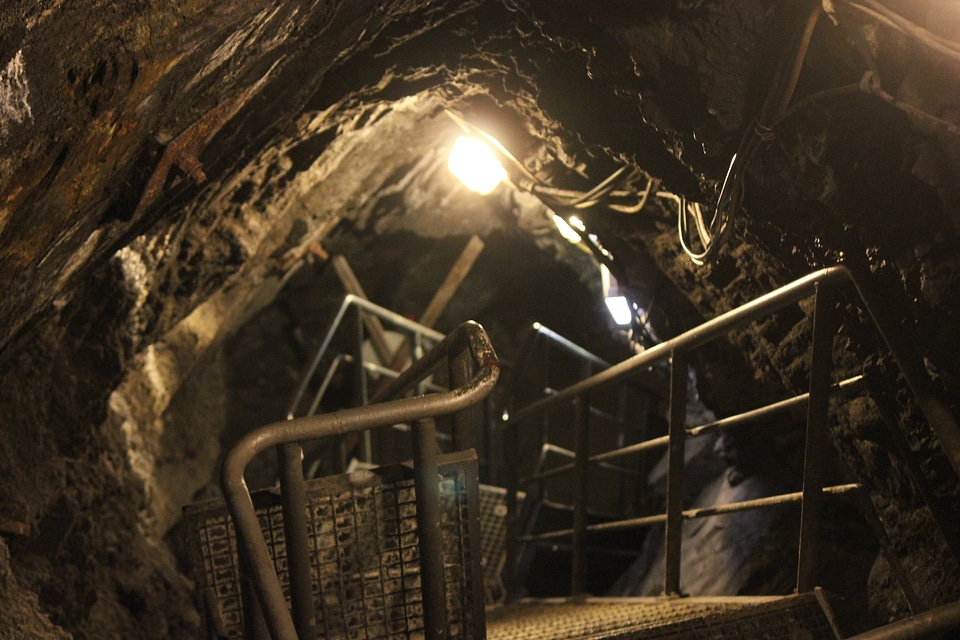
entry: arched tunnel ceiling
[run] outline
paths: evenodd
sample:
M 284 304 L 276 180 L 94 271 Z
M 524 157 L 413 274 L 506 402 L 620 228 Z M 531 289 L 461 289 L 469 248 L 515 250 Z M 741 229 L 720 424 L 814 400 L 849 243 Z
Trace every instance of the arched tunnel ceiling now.
M 409 232 L 425 238 L 519 233 L 576 270 L 580 255 L 555 236 L 539 203 L 504 191 L 482 200 L 455 184 L 442 166 L 457 127 L 444 111 L 458 113 L 500 139 L 535 175 L 559 188 L 588 189 L 624 164 L 638 166 L 668 190 L 708 205 L 715 201 L 730 162 L 816 2 L 681 0 L 583 2 L 524 0 L 481 0 L 462 2 L 335 0 L 114 3 L 22 0 L 0 7 L 0 406 L 11 416 L 2 433 L 0 513 L 42 531 L 15 550 L 20 578 L 64 627 L 162 637 L 187 618 L 137 613 L 137 597 L 162 596 L 172 611 L 188 607 L 181 577 L 162 559 L 141 564 L 179 506 L 150 477 L 161 451 L 162 418 L 178 385 L 215 346 L 273 298 L 287 269 L 338 222 L 369 238 Z M 661 337 L 669 337 L 816 268 L 842 262 L 866 278 L 892 304 L 943 398 L 959 398 L 960 72 L 954 59 L 843 2 L 825 2 L 800 69 L 791 109 L 764 138 L 746 174 L 744 207 L 716 263 L 696 268 L 678 246 L 676 212 L 666 200 L 652 202 L 637 214 L 587 210 L 583 219 L 614 257 L 617 269 Z M 711 362 L 699 362 L 707 402 L 722 415 L 803 385 L 799 311 L 740 334 Z M 890 467 L 873 419 L 844 421 L 845 453 L 864 476 L 896 485 L 877 500 L 890 511 L 921 502 Z M 960 37 L 960 11 L 948 0 L 886 0 L 882 4 L 954 45 Z M 956 520 L 957 482 L 927 427 L 910 433 L 949 518 Z M 87 526 L 117 565 L 117 574 L 90 566 L 71 535 Z M 72 571 L 90 570 L 91 587 L 50 578 L 46 564 L 58 555 Z M 129 613 L 108 624 L 76 602 L 92 600 L 88 590 Z M 854 311 L 844 319 L 853 336 L 847 359 L 872 359 Z M 90 511 L 106 524 L 75 527 Z M 96 506 L 120 495 L 121 509 Z
M 450 6 L 427 3 L 286 3 L 280 7 L 244 2 L 223 6 L 202 3 L 113 11 L 96 2 L 86 11 L 16 5 L 6 11 L 4 145 L 9 150 L 0 172 L 7 193 L 2 220 L 4 345 L 29 322 L 69 296 L 69 279 L 82 276 L 138 235 L 185 219 L 222 202 L 226 220 L 269 209 L 273 219 L 290 210 L 290 185 L 309 194 L 309 182 L 344 173 L 343 167 L 306 171 L 341 131 L 368 124 L 396 100 L 428 96 L 437 102 L 422 118 L 451 107 L 487 125 L 535 170 L 566 187 L 598 182 L 618 162 L 631 160 L 675 191 L 706 202 L 714 195 L 740 134 L 761 102 L 776 61 L 805 13 L 804 7 L 755 2 L 653 3 L 645 7 L 485 2 Z M 924 231 L 923 252 L 941 254 L 954 233 L 956 156 L 950 130 L 910 118 L 872 96 L 838 96 L 797 112 L 754 165 L 744 233 L 768 249 L 791 242 L 802 255 L 789 270 L 878 246 L 891 247 L 887 260 L 917 263 L 905 227 Z M 883 69 L 884 80 L 916 109 L 949 116 L 957 81 L 948 63 L 909 41 L 844 14 L 840 28 L 822 19 L 800 78 L 799 96 L 860 79 L 863 64 L 847 36 L 862 31 Z M 421 130 L 376 160 L 383 167 L 367 180 L 396 176 L 416 158 L 436 151 L 435 140 Z M 935 3 L 906 13 L 919 22 L 944 28 Z M 357 182 L 353 199 L 385 186 Z M 251 249 L 238 240 L 232 260 L 239 264 Z M 928 293 L 947 296 L 946 286 L 935 286 Z M 851 236 L 864 247 L 845 247 Z

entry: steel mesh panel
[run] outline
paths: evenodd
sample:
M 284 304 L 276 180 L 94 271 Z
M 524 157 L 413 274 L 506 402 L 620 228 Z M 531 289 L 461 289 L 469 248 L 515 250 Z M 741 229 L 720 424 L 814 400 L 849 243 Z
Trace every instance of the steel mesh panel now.
M 500 602 L 505 598 L 506 592 L 502 579 L 502 572 L 506 559 L 506 517 L 507 513 L 506 498 L 506 489 L 488 485 L 480 485 L 480 503 L 479 507 L 481 536 L 480 552 L 483 564 L 485 604 L 490 605 Z M 526 495 L 522 492 L 517 492 L 518 512 L 522 507 Z
M 748 603 L 734 599 L 728 601 L 664 600 L 660 601 L 565 604 L 520 603 L 488 611 L 488 639 L 493 640 L 523 640 L 596 639 L 719 640 L 749 638 L 793 640 L 801 637 L 808 640 L 836 640 L 836 636 L 823 609 L 811 593 L 763 603 Z
M 307 528 L 318 637 L 362 639 L 423 638 L 423 614 L 414 482 L 407 468 L 397 466 L 307 482 Z M 483 604 L 474 602 L 469 516 L 479 511 L 466 485 L 468 461 L 459 458 L 441 463 L 441 532 L 450 637 L 457 638 L 483 637 Z M 243 638 L 243 613 L 235 532 L 222 501 L 187 507 L 197 586 L 214 618 L 214 625 L 229 638 Z M 289 602 L 288 561 L 279 496 L 273 492 L 259 492 L 253 496 L 261 526 L 284 593 Z

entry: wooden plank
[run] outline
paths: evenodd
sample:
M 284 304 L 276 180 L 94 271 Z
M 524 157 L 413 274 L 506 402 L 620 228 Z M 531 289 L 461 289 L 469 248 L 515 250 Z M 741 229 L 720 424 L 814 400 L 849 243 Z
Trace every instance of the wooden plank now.
M 419 321 L 423 325 L 430 328 L 435 324 L 466 277 L 485 246 L 484 242 L 474 234 L 470 239 L 430 302 Z M 409 340 L 405 339 L 399 346 L 390 359 L 388 366 L 394 370 L 399 371 L 403 369 L 410 358 L 412 348 Z
M 364 323 L 370 335 L 370 340 L 381 363 L 390 362 L 393 351 L 389 347 L 385 337 L 385 331 L 379 318 L 367 313 L 362 313 Z M 337 275 L 347 292 L 368 301 L 367 296 L 360 283 L 345 257 L 341 255 L 337 255 L 330 259 Z
M 485 247 L 484 243 L 478 236 L 474 235 L 469 240 L 458 259 L 428 305 L 419 322 L 428 327 L 432 328 L 472 268 L 476 260 Z

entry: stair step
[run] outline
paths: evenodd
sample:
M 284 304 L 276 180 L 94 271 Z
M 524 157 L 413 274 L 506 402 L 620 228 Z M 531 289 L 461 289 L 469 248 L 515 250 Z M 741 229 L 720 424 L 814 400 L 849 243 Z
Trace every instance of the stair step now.
M 592 599 L 582 602 L 558 601 L 527 601 L 487 610 L 487 630 L 489 640 L 630 639 L 707 639 L 716 640 L 754 638 L 793 640 L 800 637 L 812 640 L 837 640 L 840 636 L 833 622 L 833 615 L 825 598 L 813 593 L 785 597 Z

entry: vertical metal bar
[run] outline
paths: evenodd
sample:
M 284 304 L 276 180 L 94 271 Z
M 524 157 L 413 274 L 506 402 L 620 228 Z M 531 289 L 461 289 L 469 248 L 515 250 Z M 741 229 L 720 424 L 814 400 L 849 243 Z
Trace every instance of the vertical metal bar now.
M 364 364 L 363 350 L 364 340 L 364 313 L 359 305 L 356 309 L 355 377 L 356 391 L 356 406 L 366 406 L 369 398 L 368 380 Z M 363 455 L 366 462 L 372 462 L 372 450 L 371 433 L 368 429 L 361 436 L 363 444 Z M 344 466 L 348 461 L 349 451 L 345 451 L 343 457 Z
M 239 556 L 239 564 L 241 599 L 243 615 L 243 640 L 271 640 L 271 635 L 266 623 L 255 586 L 255 580 L 245 554 L 241 552 Z
M 453 450 L 458 451 L 472 448 L 475 446 L 473 434 L 474 416 L 474 410 L 472 406 L 453 414 Z M 472 359 L 469 350 L 465 349 L 451 356 L 448 361 L 450 389 L 459 388 L 468 381 L 470 376 Z
M 506 424 L 503 431 L 504 456 L 506 460 L 506 502 L 507 512 L 505 522 L 506 556 L 503 574 L 507 602 L 512 602 L 520 596 L 521 588 L 517 571 L 519 559 L 519 534 L 518 494 L 520 471 L 519 465 L 520 457 L 518 449 L 519 438 L 516 425 Z
M 683 512 L 683 490 L 686 426 L 686 414 L 688 371 L 688 358 L 686 353 L 680 350 L 673 350 L 672 357 L 670 383 L 669 443 L 668 454 L 667 502 L 665 536 L 665 558 L 664 591 L 666 595 L 680 595 L 680 579 Z
M 429 640 L 443 640 L 447 639 L 446 603 L 440 522 L 441 514 L 438 469 L 438 452 L 435 423 L 431 417 L 414 423 L 414 456 L 417 520 L 420 548 L 421 584 L 423 601 L 425 636 Z
M 468 534 L 467 549 L 462 549 L 462 553 L 466 552 L 469 557 L 464 564 L 469 564 L 469 583 L 465 586 L 469 591 L 473 606 L 470 611 L 472 633 L 462 634 L 466 638 L 486 638 L 485 605 L 485 593 L 481 539 L 482 535 L 480 513 L 480 476 L 477 458 L 471 457 L 465 466 L 466 497 L 469 517 L 466 526 Z
M 834 338 L 836 333 L 836 302 L 834 290 L 828 284 L 817 283 L 815 297 L 809 397 L 808 402 L 800 533 L 800 544 L 798 554 L 797 593 L 812 591 L 816 585 L 818 544 L 817 533 L 823 500 L 823 470 L 820 461 L 828 444 L 827 434 L 831 370 Z
M 586 559 L 585 555 L 587 531 L 587 498 L 589 451 L 589 429 L 590 401 L 588 395 L 578 395 L 575 401 L 575 449 L 574 472 L 573 550 L 571 584 L 571 596 L 577 596 L 586 593 Z
M 305 487 L 302 465 L 302 450 L 299 442 L 281 444 L 277 448 L 278 460 L 279 464 L 282 507 L 293 620 L 300 638 L 311 639 L 315 637 L 315 614 L 312 585 L 310 556 L 308 544 Z

